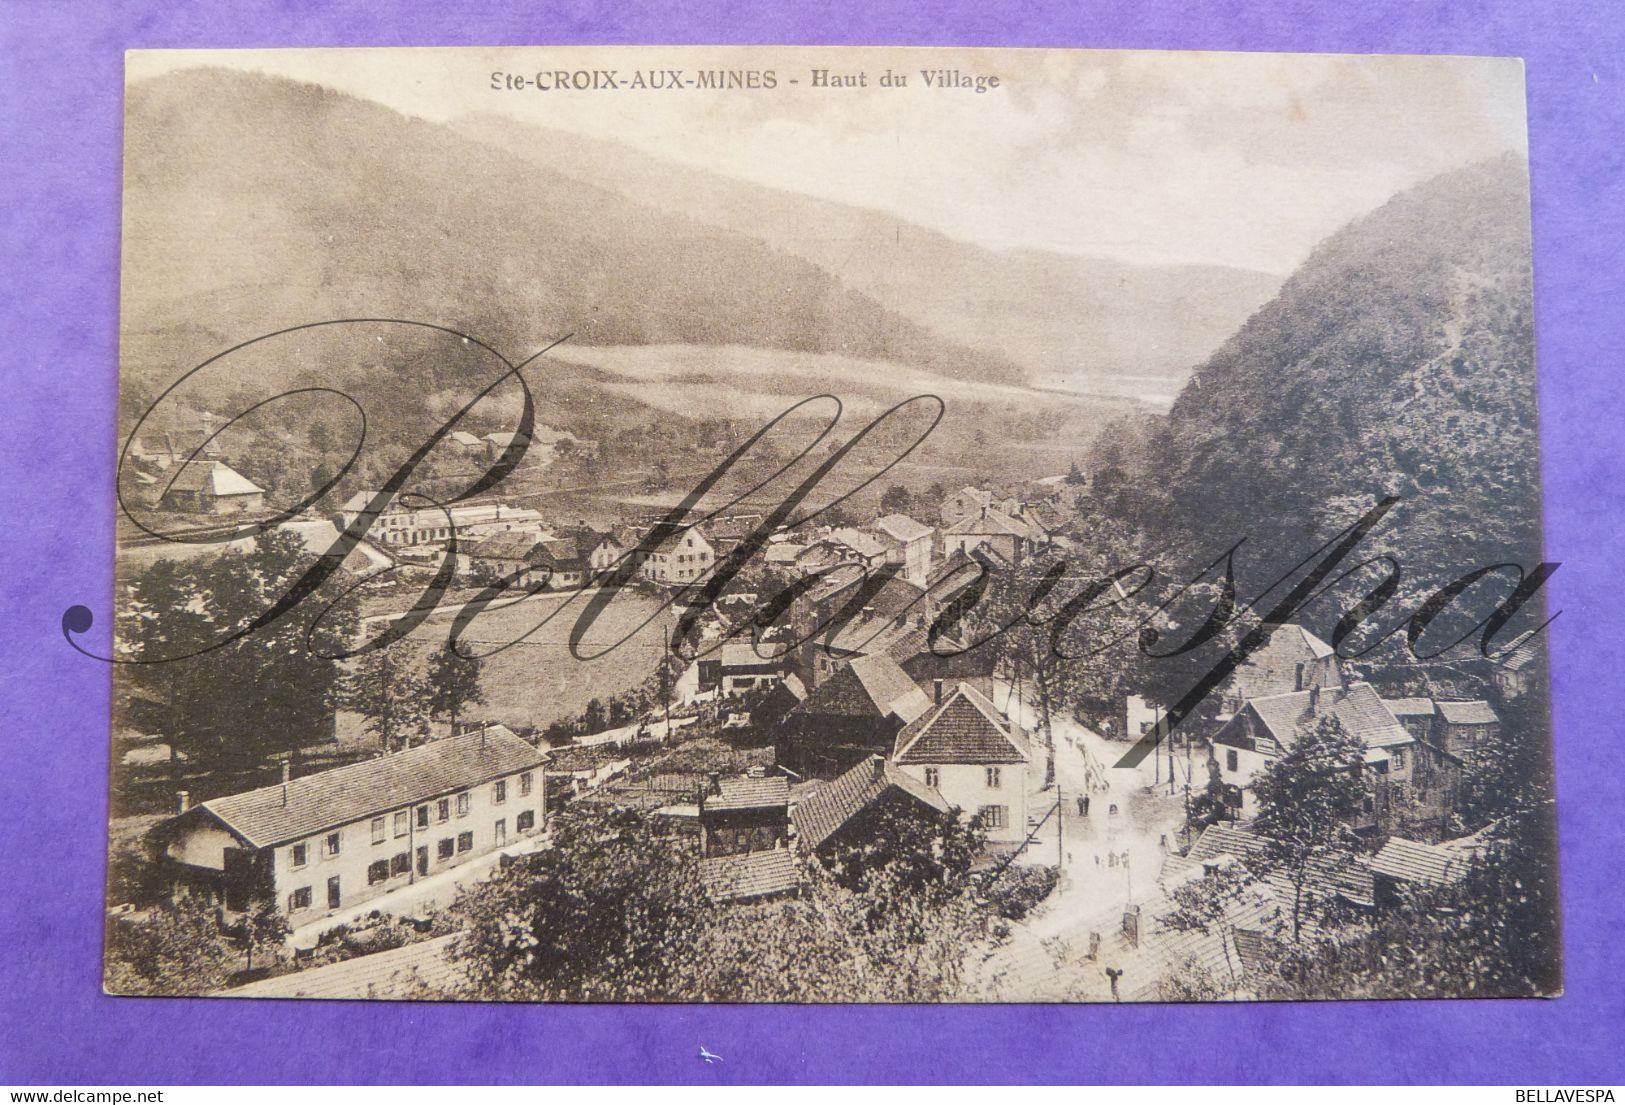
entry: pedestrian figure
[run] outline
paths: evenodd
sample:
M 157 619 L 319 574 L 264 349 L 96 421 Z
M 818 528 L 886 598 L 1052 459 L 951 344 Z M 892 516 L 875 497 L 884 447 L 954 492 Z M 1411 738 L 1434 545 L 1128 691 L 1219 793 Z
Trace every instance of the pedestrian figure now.
M 1162 851 L 1167 851 L 1168 845 L 1167 834 L 1163 834 L 1160 836 L 1159 845 Z

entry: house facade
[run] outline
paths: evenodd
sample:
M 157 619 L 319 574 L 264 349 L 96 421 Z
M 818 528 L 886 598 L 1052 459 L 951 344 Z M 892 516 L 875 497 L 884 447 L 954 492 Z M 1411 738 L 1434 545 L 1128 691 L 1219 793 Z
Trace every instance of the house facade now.
M 270 900 L 295 927 L 350 908 L 512 844 L 541 830 L 544 816 L 542 757 L 533 747 L 500 725 L 454 735 L 397 753 L 297 778 L 286 778 L 281 784 L 211 800 L 182 811 L 159 828 L 160 859 L 176 894 L 200 894 L 236 913 Z
M 951 527 L 965 518 L 990 506 L 993 502 L 992 492 L 973 486 L 968 486 L 947 497 L 941 505 L 939 516 L 943 527 Z
M 1018 564 L 1034 551 L 1039 543 L 1034 528 L 1027 523 L 993 508 L 989 507 L 965 516 L 943 530 L 943 551 L 946 558 L 958 552 L 968 556 L 979 549 L 989 550 L 1012 564 Z
M 904 514 L 890 514 L 878 518 L 870 528 L 874 536 L 884 545 L 887 562 L 902 566 L 902 576 L 910 582 L 922 587 L 927 585 L 932 567 L 935 530 Z
M 1365 748 L 1362 771 L 1366 792 L 1362 809 L 1350 826 L 1365 831 L 1443 824 L 1455 807 L 1462 761 L 1434 744 L 1416 738 L 1394 715 L 1369 683 L 1333 688 L 1310 687 L 1306 690 L 1249 700 L 1215 735 L 1212 748 L 1232 811 L 1245 820 L 1259 812 L 1251 783 L 1293 743 L 1327 717 L 1334 717 L 1346 732 L 1360 739 Z
M 893 761 L 898 768 L 938 794 L 965 817 L 979 817 L 990 842 L 1016 843 L 1025 840 L 1029 775 L 1035 754 L 1021 728 L 1002 716 L 989 699 L 969 685 L 961 683 L 898 734 Z
M 709 576 L 715 567 L 717 552 L 714 544 L 700 528 L 691 526 L 668 537 L 644 556 L 640 569 L 646 579 L 659 584 L 680 586 L 702 581 Z

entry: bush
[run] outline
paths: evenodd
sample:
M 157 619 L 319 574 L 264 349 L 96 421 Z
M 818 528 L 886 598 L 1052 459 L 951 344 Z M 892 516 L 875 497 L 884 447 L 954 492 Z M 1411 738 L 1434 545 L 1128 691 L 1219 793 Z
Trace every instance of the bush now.
M 1011 864 L 995 875 L 983 890 L 990 905 L 1000 917 L 1011 920 L 1020 920 L 1049 895 L 1057 884 L 1059 876 L 1058 868 L 1050 866 L 1023 866 Z

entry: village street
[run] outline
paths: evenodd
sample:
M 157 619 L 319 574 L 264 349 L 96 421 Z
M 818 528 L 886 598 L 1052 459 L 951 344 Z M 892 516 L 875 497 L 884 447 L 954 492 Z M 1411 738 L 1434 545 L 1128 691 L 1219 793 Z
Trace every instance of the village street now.
M 1144 894 L 1155 879 L 1183 821 L 1185 760 L 1176 756 L 1176 795 L 1168 796 L 1166 753 L 1158 767 L 1150 757 L 1134 768 L 1113 767 L 1130 746 L 1106 740 L 1066 716 L 1053 718 L 1057 779 L 1060 786 L 1060 847 L 1057 851 L 1056 817 L 1053 813 L 1020 859 L 1029 863 L 1062 863 L 1061 878 L 1053 894 L 1022 928 L 1038 940 L 1058 936 Z M 997 683 L 995 700 L 1034 737 L 1036 757 L 1041 757 L 1044 735 L 1037 706 L 1020 700 L 1007 682 Z M 1049 787 L 1030 798 L 1030 815 L 1040 819 L 1056 807 L 1056 788 Z M 1088 815 L 1080 815 L 1079 796 L 1087 796 Z M 1200 776 L 1200 763 L 1192 768 Z M 1151 785 L 1160 776 L 1161 786 Z

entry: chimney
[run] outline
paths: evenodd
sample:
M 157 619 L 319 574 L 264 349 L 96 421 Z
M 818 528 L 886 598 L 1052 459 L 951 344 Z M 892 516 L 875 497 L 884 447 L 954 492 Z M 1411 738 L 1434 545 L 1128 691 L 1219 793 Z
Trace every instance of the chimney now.
M 940 677 L 933 679 L 933 695 L 935 704 L 940 705 L 943 700 L 943 688 L 944 682 Z
M 1295 682 L 1294 691 L 1301 691 L 1305 689 L 1305 673 L 1306 665 L 1300 662 L 1295 665 Z
M 1314 684 L 1309 687 L 1309 710 L 1312 712 L 1318 709 L 1320 694 L 1320 688 L 1318 684 Z
M 1104 973 L 1106 974 L 1109 980 L 1111 989 L 1111 996 L 1114 1001 L 1120 1001 L 1119 986 L 1119 980 L 1123 973 L 1123 970 L 1119 968 L 1106 968 Z
M 186 813 L 190 806 L 190 796 L 188 790 L 182 789 L 176 792 L 175 811 L 177 815 Z
M 862 616 L 865 621 L 871 620 L 875 614 L 875 607 L 872 605 L 867 605 L 862 608 Z
M 1140 906 L 1136 904 L 1131 904 L 1125 907 L 1122 924 L 1123 932 L 1131 947 L 1139 947 L 1140 915 Z
M 280 761 L 281 775 L 281 782 L 285 787 L 291 780 L 291 758 L 287 756 L 283 756 Z

